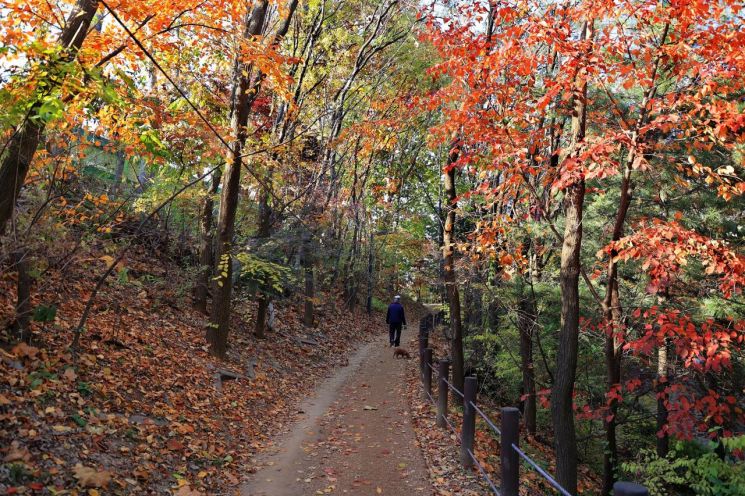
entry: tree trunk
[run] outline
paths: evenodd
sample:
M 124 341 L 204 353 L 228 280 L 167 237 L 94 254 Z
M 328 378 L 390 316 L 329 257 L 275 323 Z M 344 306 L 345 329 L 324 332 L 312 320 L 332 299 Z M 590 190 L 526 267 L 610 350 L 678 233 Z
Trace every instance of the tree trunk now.
M 573 407 L 573 396 L 578 355 L 578 345 L 580 306 L 578 282 L 580 274 L 580 260 L 582 237 L 582 222 L 585 187 L 584 173 L 580 169 L 570 185 L 566 187 L 564 200 L 565 214 L 565 224 L 561 260 L 560 276 L 561 302 L 561 328 L 558 343 L 556 370 L 551 399 L 551 410 L 555 436 L 555 455 L 557 462 L 557 480 L 570 493 L 577 494 L 577 446 Z M 578 69 L 575 79 L 572 120 L 572 138 L 569 156 L 576 158 L 585 136 L 587 87 L 584 69 Z M 583 26 L 582 40 L 592 39 L 593 20 Z
M 258 299 L 258 306 L 255 327 L 254 333 L 257 338 L 264 339 L 266 336 L 266 332 L 267 312 L 269 305 L 270 301 L 268 297 L 263 294 L 259 294 Z
M 374 256 L 374 232 L 372 224 L 368 227 L 370 231 L 369 236 L 368 255 L 367 278 L 367 292 L 366 311 L 369 316 L 372 311 L 373 285 Z
M 605 298 L 603 302 L 604 321 L 607 326 L 605 349 L 608 391 L 621 387 L 621 370 L 623 339 L 623 327 L 618 282 L 618 267 L 615 259 L 617 252 L 612 250 L 609 257 L 608 268 L 608 278 Z M 605 416 L 606 445 L 604 452 L 603 471 L 603 482 L 602 495 L 609 496 L 612 492 L 616 479 L 618 454 L 616 434 L 618 403 L 616 399 L 611 399 L 608 406 L 608 412 Z M 633 159 L 633 153 L 631 153 L 624 168 L 621 189 L 621 195 L 612 238 L 613 243 L 620 240 L 623 233 L 623 228 L 634 191 L 630 181 Z
M 305 232 L 303 237 L 302 256 L 302 260 L 305 283 L 305 297 L 303 322 L 306 327 L 312 327 L 314 322 L 314 302 L 315 294 L 314 283 L 313 262 L 311 252 L 311 236 L 309 232 Z
M 7 148 L 0 164 L 0 235 L 4 232 L 8 220 L 12 217 L 17 199 L 19 195 L 35 153 L 41 141 L 46 125 L 37 115 L 42 103 L 40 97 L 31 106 L 24 121 L 17 127 L 7 143 Z M 58 88 L 62 82 L 57 76 L 57 67 L 75 59 L 88 31 L 98 8 L 98 0 L 79 0 L 71 13 L 58 41 L 58 45 L 63 49 L 63 55 L 58 62 L 48 62 L 48 77 L 44 80 L 46 96 Z
M 622 350 L 624 342 L 622 335 L 623 330 L 618 283 L 618 270 L 615 258 L 617 254 L 616 250 L 612 250 L 609 256 L 608 269 L 608 278 L 603 306 L 604 318 L 609 330 L 606 340 L 606 359 L 608 390 L 620 387 L 621 381 Z M 648 105 L 656 91 L 656 77 L 662 54 L 662 50 L 655 61 L 651 84 L 646 93 L 641 106 L 641 112 L 632 132 L 631 143 L 623 171 L 619 205 L 612 237 L 613 242 L 620 241 L 633 195 L 633 186 L 631 175 L 637 156 L 637 148 L 641 129 L 648 120 Z M 611 399 L 609 406 L 609 411 L 605 419 L 606 437 L 606 448 L 604 452 L 603 495 L 608 496 L 612 493 L 617 471 L 618 457 L 616 435 L 616 430 L 618 405 L 616 399 Z M 660 47 L 664 45 L 670 24 L 666 23 L 661 36 Z
M 205 314 L 208 314 L 207 305 L 207 299 L 214 262 L 213 256 L 214 252 L 213 214 L 214 206 L 214 196 L 217 192 L 221 179 L 221 172 L 218 168 L 214 173 L 203 204 L 201 219 L 201 231 L 202 237 L 200 251 L 200 271 L 197 277 L 197 283 L 195 289 L 195 300 L 194 305 L 197 310 Z
M 657 425 L 657 434 L 656 449 L 658 457 L 663 457 L 667 456 L 669 449 L 669 438 L 665 430 L 668 420 L 668 410 L 666 404 L 665 390 L 668 384 L 668 362 L 667 343 L 663 343 L 658 349 L 658 359 L 656 391 L 657 395 L 657 414 L 656 419 Z
M 258 228 L 257 237 L 260 239 L 265 239 L 271 236 L 272 218 L 273 213 L 270 202 L 274 168 L 271 164 L 263 179 L 265 183 L 259 191 L 258 202 Z M 257 314 L 256 318 L 254 334 L 260 338 L 264 338 L 267 324 L 267 311 L 271 302 L 271 298 L 266 294 L 259 290 Z M 287 33 L 293 16 L 300 0 L 290 0 L 287 9 L 287 14 L 280 26 L 278 28 L 272 43 L 275 48 L 281 41 Z M 254 96 L 258 93 L 260 85 L 265 75 L 260 74 L 256 82 L 252 91 Z M 284 138 L 280 132 L 279 140 L 280 144 Z
M 272 214 L 271 207 L 269 203 L 270 197 L 269 192 L 262 188 L 259 198 L 257 239 L 262 242 L 271 236 L 271 218 Z M 258 305 L 254 332 L 255 336 L 261 339 L 265 338 L 266 332 L 267 311 L 270 303 L 270 297 L 264 293 L 260 288 L 258 291 Z M 267 184 L 271 184 L 271 170 L 265 177 Z
M 518 307 L 518 326 L 520 334 L 520 349 L 523 385 L 523 416 L 526 430 L 531 436 L 536 434 L 536 421 L 537 405 L 533 351 L 533 337 L 537 316 L 537 312 L 533 293 L 529 289 L 529 294 L 520 293 L 520 301 Z
M 345 293 L 347 306 L 348 310 L 352 311 L 356 304 L 357 295 L 356 294 L 356 273 L 355 269 L 357 265 L 357 255 L 359 251 L 361 227 L 360 225 L 359 206 L 355 204 L 354 227 L 352 239 L 352 246 L 347 260 L 345 266 Z
M 238 70 L 234 77 L 238 90 L 232 103 L 231 131 L 235 139 L 231 146 L 231 150 L 227 157 L 220 203 L 215 260 L 217 266 L 212 309 L 207 336 L 211 353 L 222 358 L 226 355 L 228 337 L 232 287 L 232 271 L 231 248 L 240 187 L 240 180 L 243 150 L 247 137 L 246 127 L 248 123 L 250 107 L 256 96 L 256 92 L 250 92 L 252 85 L 250 80 L 252 69 L 249 64 L 241 63 L 236 65 Z M 258 2 L 252 10 L 246 13 L 244 37 L 248 39 L 261 35 L 268 6 L 268 0 L 263 0 Z
M 116 154 L 117 162 L 113 180 L 109 190 L 110 195 L 115 196 L 119 194 L 122 181 L 126 164 L 126 156 L 123 150 L 119 150 Z
M 454 263 L 455 239 L 454 233 L 457 203 L 457 196 L 455 179 L 457 174 L 455 164 L 459 154 L 456 141 L 449 153 L 447 165 L 445 169 L 445 194 L 447 198 L 447 209 L 443 240 L 444 277 L 450 312 L 451 334 L 451 352 L 453 385 L 463 392 L 464 382 L 464 360 L 460 297 L 457 283 Z M 461 397 L 455 397 L 456 402 L 462 402 Z
M 22 342 L 30 343 L 32 338 L 31 330 L 29 326 L 32 308 L 31 299 L 31 290 L 32 280 L 30 276 L 26 252 L 19 251 L 15 253 L 14 259 L 17 275 L 17 292 L 16 315 L 16 325 L 19 338 Z
M 558 482 L 570 493 L 576 493 L 577 477 L 577 450 L 573 406 L 573 395 L 576 372 L 580 313 L 578 283 L 580 268 L 580 253 L 582 234 L 582 213 L 585 189 L 584 180 L 581 179 L 565 190 L 566 223 L 561 257 L 560 284 L 562 304 L 561 311 L 561 326 L 554 386 L 552 392 L 552 403 L 551 407 L 554 427 Z

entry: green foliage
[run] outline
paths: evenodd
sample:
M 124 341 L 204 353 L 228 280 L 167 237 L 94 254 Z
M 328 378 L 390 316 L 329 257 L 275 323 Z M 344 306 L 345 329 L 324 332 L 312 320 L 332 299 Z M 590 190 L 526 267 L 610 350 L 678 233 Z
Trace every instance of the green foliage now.
M 34 321 L 39 322 L 53 322 L 56 317 L 57 309 L 56 305 L 39 305 L 34 309 L 32 317 Z
M 235 256 L 241 265 L 240 274 L 241 280 L 248 284 L 250 289 L 266 294 L 278 296 L 293 285 L 294 280 L 291 270 L 284 266 L 268 261 L 250 253 L 243 252 Z
M 36 371 L 31 372 L 28 377 L 28 381 L 29 389 L 33 390 L 37 388 L 43 384 L 46 380 L 52 381 L 57 380 L 57 376 L 46 369 L 43 368 Z
M 642 451 L 637 461 L 623 464 L 623 470 L 636 480 L 642 481 L 649 490 L 651 496 L 666 496 L 672 494 L 680 495 L 725 496 L 745 495 L 745 464 L 726 457 L 722 458 L 714 452 L 715 443 L 704 446 L 699 444 L 678 442 L 667 457 L 661 458 L 656 453 L 646 450 Z M 724 445 L 731 449 L 745 446 L 745 436 L 729 439 Z
M 385 302 L 384 302 L 380 299 L 376 297 L 372 297 L 372 307 L 374 311 L 381 312 L 386 312 L 387 310 L 387 306 Z
M 88 382 L 82 381 L 78 381 L 76 388 L 77 388 L 78 393 L 85 397 L 89 397 L 93 395 L 93 390 Z

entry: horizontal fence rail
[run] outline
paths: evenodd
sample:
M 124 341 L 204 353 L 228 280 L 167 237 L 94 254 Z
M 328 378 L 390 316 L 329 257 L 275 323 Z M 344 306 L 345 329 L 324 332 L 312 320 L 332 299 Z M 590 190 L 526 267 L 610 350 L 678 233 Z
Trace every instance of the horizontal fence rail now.
M 443 357 L 435 363 L 433 351 L 429 346 L 429 332 L 442 322 L 442 318 L 431 315 L 420 320 L 419 339 L 420 373 L 423 390 L 422 397 L 436 407 L 436 426 L 452 431 L 460 445 L 460 460 L 463 467 L 468 469 L 476 467 L 480 476 L 496 496 L 518 496 L 520 484 L 520 465 L 521 459 L 562 496 L 574 496 L 557 482 L 554 477 L 521 449 L 519 445 L 520 415 L 519 409 L 512 407 L 502 407 L 500 428 L 478 407 L 476 399 L 478 389 L 476 377 L 465 377 L 463 392 L 449 381 L 451 361 Z M 499 489 L 474 454 L 476 414 L 480 417 L 499 439 L 500 444 L 501 484 Z M 463 400 L 463 416 L 460 434 L 448 417 L 448 399 L 450 391 Z M 614 487 L 614 496 L 649 496 L 648 490 L 644 486 L 629 482 L 615 482 Z M 434 373 L 437 378 L 437 397 L 432 396 L 432 379 Z

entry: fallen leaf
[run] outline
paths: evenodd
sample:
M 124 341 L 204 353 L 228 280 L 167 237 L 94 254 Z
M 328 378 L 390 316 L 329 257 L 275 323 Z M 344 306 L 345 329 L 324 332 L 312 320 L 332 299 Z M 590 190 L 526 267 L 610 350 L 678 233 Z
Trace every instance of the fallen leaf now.
M 28 462 L 32 458 L 29 452 L 26 448 L 15 446 L 11 446 L 10 450 L 2 460 L 6 463 L 21 461 Z
M 184 449 L 184 445 L 179 441 L 175 439 L 171 439 L 166 443 L 166 447 L 170 450 L 175 451 Z
M 12 354 L 19 358 L 27 357 L 33 360 L 39 352 L 38 348 L 30 346 L 22 342 L 17 345 L 11 350 Z
M 67 368 L 63 374 L 63 377 L 69 382 L 73 382 L 77 379 L 77 375 L 73 368 Z
M 201 496 L 201 493 L 191 488 L 191 486 L 187 483 L 179 488 L 174 494 L 176 495 L 174 496 Z
M 111 480 L 111 474 L 107 471 L 99 471 L 95 469 L 78 464 L 73 469 L 75 478 L 77 478 L 79 483 L 82 487 L 93 488 L 99 488 L 108 486 L 108 485 Z

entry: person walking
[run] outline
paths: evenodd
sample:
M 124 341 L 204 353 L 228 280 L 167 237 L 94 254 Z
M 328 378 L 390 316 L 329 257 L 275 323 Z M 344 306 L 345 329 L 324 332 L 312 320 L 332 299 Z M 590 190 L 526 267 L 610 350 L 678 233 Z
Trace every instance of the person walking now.
M 404 308 L 400 302 L 401 296 L 396 295 L 393 302 L 388 307 L 386 321 L 389 326 L 389 336 L 390 346 L 400 346 L 400 339 L 402 328 L 406 323 Z

